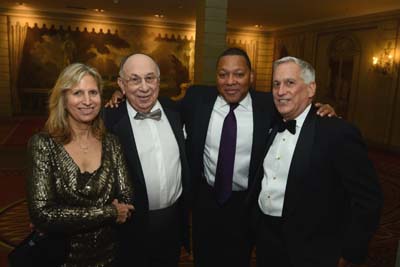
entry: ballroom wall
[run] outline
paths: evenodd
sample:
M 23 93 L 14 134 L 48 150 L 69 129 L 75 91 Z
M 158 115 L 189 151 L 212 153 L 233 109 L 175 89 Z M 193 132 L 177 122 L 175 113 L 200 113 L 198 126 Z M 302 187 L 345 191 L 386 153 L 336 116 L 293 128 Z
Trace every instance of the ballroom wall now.
M 256 75 L 255 89 L 263 91 L 270 91 L 273 59 L 285 55 L 293 55 L 309 60 L 317 69 L 317 100 L 332 104 L 344 118 L 356 124 L 370 143 L 400 151 L 400 94 L 399 90 L 400 32 L 400 11 L 392 12 L 326 22 L 269 31 L 243 31 L 239 29 L 228 29 L 226 42 L 228 46 L 240 46 L 248 52 Z M 186 81 L 193 82 L 194 70 L 194 48 L 195 30 L 194 26 L 168 23 L 160 23 L 102 17 L 81 17 L 77 15 L 19 12 L 0 9 L 0 116 L 19 115 L 32 98 L 26 95 L 18 96 L 18 81 L 13 81 L 15 72 L 10 62 L 21 56 L 15 53 L 15 27 L 27 25 L 32 28 L 36 24 L 41 29 L 45 23 L 47 28 L 79 29 L 80 32 L 92 33 L 96 36 L 108 33 L 121 39 L 127 45 L 118 47 L 107 46 L 108 52 L 88 61 L 96 66 L 105 60 L 113 67 L 103 68 L 108 74 L 104 75 L 111 88 L 115 82 L 115 69 L 122 56 L 130 52 L 139 51 L 152 54 L 162 67 L 162 76 L 166 77 L 163 84 L 165 94 L 171 96 L 179 93 L 178 83 Z M 372 67 L 372 56 L 378 56 L 388 45 L 396 63 L 388 74 L 377 73 Z M 176 62 L 183 68 L 184 78 L 180 79 L 176 72 Z M 24 66 L 25 84 L 30 79 L 35 80 Z M 43 92 L 46 88 L 28 88 L 30 92 Z M 62 64 L 53 63 L 48 69 L 62 68 Z M 45 101 L 39 101 L 39 109 L 45 110 Z M 90 47 L 96 54 L 99 47 Z M 171 61 L 171 54 L 175 61 Z
M 58 73 L 70 62 L 79 61 L 92 65 L 98 69 L 105 80 L 106 96 L 110 94 L 116 87 L 116 79 L 118 64 L 124 55 L 134 52 L 141 52 L 151 54 L 160 65 L 161 73 L 161 95 L 174 96 L 179 95 L 181 83 L 193 83 L 194 71 L 194 53 L 195 29 L 193 25 L 188 25 L 98 17 L 83 18 L 78 15 L 53 14 L 34 11 L 25 12 L 5 11 L 0 11 L 0 31 L 5 33 L 0 35 L 0 59 L 1 73 L 6 76 L 2 77 L 0 85 L 0 115 L 6 116 L 30 113 L 41 113 L 45 112 L 46 93 L 54 82 Z M 248 52 L 256 72 L 255 86 L 261 90 L 268 90 L 271 77 L 271 65 L 273 46 L 271 35 L 256 31 L 252 32 L 243 32 L 232 30 L 227 35 L 227 45 L 242 47 Z
M 0 14 L 0 114 L 4 116 L 8 116 L 12 114 L 12 110 L 10 90 L 10 83 L 9 62 L 8 39 L 7 21 L 7 17 Z
M 322 102 L 332 104 L 341 116 L 357 125 L 361 129 L 362 133 L 369 143 L 400 150 L 400 92 L 399 83 L 400 75 L 399 71 L 400 51 L 400 11 L 396 11 L 348 19 L 344 19 L 304 26 L 295 27 L 274 32 L 275 43 L 274 47 L 276 59 L 283 54 L 291 55 L 306 59 L 316 67 L 317 99 Z M 372 66 L 372 58 L 380 56 L 385 50 L 394 57 L 394 64 L 387 73 L 383 73 Z
M 162 75 L 161 80 L 161 93 L 167 95 L 178 94 L 180 83 L 192 81 L 194 60 L 194 28 L 172 25 L 159 25 L 155 23 L 144 24 L 140 21 L 120 20 L 112 20 L 108 18 L 84 18 L 77 15 L 72 15 L 43 13 L 30 11 L 22 13 L 6 13 L 0 16 L 0 31 L 4 29 L 4 34 L 0 34 L 0 55 L 6 55 L 0 58 L 1 73 L 7 74 L 0 84 L 0 97 L 5 100 L 0 103 L 0 114 L 4 116 L 32 113 L 44 113 L 46 109 L 46 103 L 47 93 L 54 83 L 59 72 L 67 65 L 72 62 L 83 62 L 96 67 L 104 78 L 105 91 L 109 94 L 117 87 L 116 80 L 120 60 L 127 54 L 138 51 L 151 54 L 159 63 Z

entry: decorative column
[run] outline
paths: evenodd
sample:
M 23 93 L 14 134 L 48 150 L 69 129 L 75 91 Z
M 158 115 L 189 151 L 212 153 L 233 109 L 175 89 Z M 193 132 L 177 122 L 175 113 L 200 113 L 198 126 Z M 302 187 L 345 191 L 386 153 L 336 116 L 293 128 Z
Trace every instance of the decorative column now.
M 0 75 L 0 117 L 7 117 L 12 116 L 12 101 L 10 79 L 10 72 L 9 49 L 8 37 L 7 22 L 7 17 L 0 14 Z
M 215 84 L 215 79 L 216 61 L 218 56 L 226 47 L 226 34 L 227 14 L 228 0 L 197 0 L 196 29 L 195 52 L 195 65 L 194 84 L 211 85 Z

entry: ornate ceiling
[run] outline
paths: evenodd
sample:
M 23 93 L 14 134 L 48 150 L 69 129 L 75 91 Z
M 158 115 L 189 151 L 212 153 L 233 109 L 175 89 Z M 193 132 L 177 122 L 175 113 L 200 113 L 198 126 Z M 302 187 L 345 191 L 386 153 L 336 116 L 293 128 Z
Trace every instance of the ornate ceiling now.
M 228 28 L 249 28 L 255 25 L 261 25 L 260 30 L 270 30 L 325 21 L 333 19 L 344 18 L 390 11 L 400 10 L 400 0 L 383 0 L 375 1 L 353 0 L 248 0 L 228 0 Z M 179 23 L 195 26 L 196 0 L 159 0 L 145 1 L 123 0 L 87 0 L 83 1 L 75 0 L 25 0 L 23 5 L 18 5 L 16 1 L 6 0 L 0 0 L 0 7 L 6 10 L 21 9 L 30 9 L 68 13 L 73 13 L 132 19 Z M 105 12 L 96 12 L 95 9 L 100 10 Z

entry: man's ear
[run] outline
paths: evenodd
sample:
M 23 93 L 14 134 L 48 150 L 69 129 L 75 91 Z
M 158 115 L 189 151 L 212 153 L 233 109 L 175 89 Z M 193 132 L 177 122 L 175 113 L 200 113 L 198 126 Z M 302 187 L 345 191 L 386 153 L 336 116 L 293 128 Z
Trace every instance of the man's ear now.
M 122 79 L 120 78 L 118 78 L 117 82 L 119 86 L 120 90 L 121 91 L 124 96 L 125 94 L 124 83 Z
M 252 70 L 250 70 L 250 84 L 252 84 L 253 86 L 254 80 L 254 71 Z
M 313 98 L 315 96 L 316 90 L 316 83 L 314 82 L 310 82 L 307 87 L 308 93 L 309 98 Z

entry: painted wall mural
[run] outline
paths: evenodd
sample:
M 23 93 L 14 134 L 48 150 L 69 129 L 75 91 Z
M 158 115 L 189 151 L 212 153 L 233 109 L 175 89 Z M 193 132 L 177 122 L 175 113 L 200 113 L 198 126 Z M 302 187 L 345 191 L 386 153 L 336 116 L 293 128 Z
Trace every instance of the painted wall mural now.
M 21 95 L 36 93 L 34 97 L 47 97 L 47 92 L 54 84 L 59 74 L 64 67 L 73 62 L 82 62 L 90 65 L 98 69 L 104 80 L 105 98 L 109 97 L 114 90 L 118 87 L 116 81 L 118 76 L 119 64 L 123 57 L 134 52 L 141 52 L 151 55 L 159 65 L 161 73 L 160 95 L 173 97 L 179 95 L 181 84 L 190 83 L 190 73 L 193 73 L 194 51 L 194 40 L 186 37 L 158 33 L 144 28 L 136 28 L 125 31 L 120 34 L 117 30 L 113 33 L 93 30 L 75 28 L 75 29 L 42 25 L 44 26 L 40 27 L 36 24 L 28 28 L 19 75 L 18 86 Z M 23 103 L 22 107 L 38 109 L 39 103 L 32 107 L 32 103 Z

